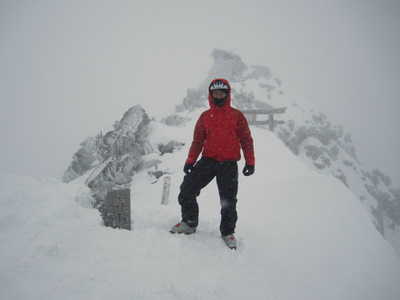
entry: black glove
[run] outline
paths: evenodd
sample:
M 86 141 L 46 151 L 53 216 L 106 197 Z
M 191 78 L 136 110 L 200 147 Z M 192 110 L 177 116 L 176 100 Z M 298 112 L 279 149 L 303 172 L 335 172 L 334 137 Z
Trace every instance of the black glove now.
M 253 174 L 255 170 L 255 167 L 252 165 L 245 165 L 244 170 L 243 168 L 243 173 L 245 176 L 249 176 Z
M 194 164 L 185 163 L 183 170 L 186 175 L 192 172 L 194 167 Z

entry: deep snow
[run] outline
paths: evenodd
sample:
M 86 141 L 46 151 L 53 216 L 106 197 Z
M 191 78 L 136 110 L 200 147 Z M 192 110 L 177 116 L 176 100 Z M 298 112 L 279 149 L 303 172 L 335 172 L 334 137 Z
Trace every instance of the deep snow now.
M 195 235 L 172 235 L 167 232 L 179 219 L 180 209 L 176 199 L 183 175 L 182 168 L 190 144 L 193 122 L 184 128 L 168 128 L 155 122 L 153 133 L 149 138 L 151 143 L 174 137 L 187 144 L 181 151 L 161 156 L 152 153 L 144 159 L 158 158 L 163 161 L 157 168 L 169 172 L 172 180 L 169 204 L 161 206 L 162 177 L 156 182 L 145 169 L 135 175 L 131 188 L 133 231 L 117 230 L 104 227 L 98 211 L 92 208 L 89 189 L 83 184 L 84 177 L 68 184 L 50 178 L 38 180 L 0 172 L 0 281 L 1 299 L 245 299 L 350 299 L 397 299 L 400 294 L 400 261 L 394 251 L 376 230 L 369 216 L 357 198 L 338 180 L 331 176 L 321 175 L 310 169 L 287 149 L 278 138 L 268 131 L 253 128 L 256 156 L 256 173 L 249 177 L 240 176 L 237 231 L 238 247 L 236 251 L 226 248 L 219 234 L 219 203 L 215 181 L 203 190 L 199 198 L 200 224 Z M 243 159 L 238 166 L 243 167 Z

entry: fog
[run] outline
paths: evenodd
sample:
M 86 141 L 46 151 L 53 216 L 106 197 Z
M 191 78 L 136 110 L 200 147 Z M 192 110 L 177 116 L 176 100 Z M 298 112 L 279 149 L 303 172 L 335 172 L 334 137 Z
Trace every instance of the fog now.
M 400 184 L 400 122 L 398 116 L 400 109 L 400 1 L 383 0 L 311 1 L 120 1 L 24 1 L 0 0 L 0 170 L 35 177 L 61 177 L 68 165 L 73 154 L 86 137 L 109 130 L 112 124 L 132 105 L 141 104 L 149 115 L 159 119 L 174 111 L 174 106 L 182 101 L 188 88 L 197 88 L 206 76 L 213 63 L 210 54 L 216 48 L 232 51 L 240 56 L 247 65 L 255 64 L 268 66 L 274 75 L 282 80 L 284 90 L 295 97 L 310 99 L 334 123 L 342 124 L 346 132 L 351 132 L 360 162 L 368 169 L 378 168 Z

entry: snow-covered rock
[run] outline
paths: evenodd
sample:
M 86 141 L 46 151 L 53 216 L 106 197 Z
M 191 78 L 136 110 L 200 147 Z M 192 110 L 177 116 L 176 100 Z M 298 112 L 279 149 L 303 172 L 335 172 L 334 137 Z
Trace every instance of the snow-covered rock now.
M 63 182 L 68 182 L 84 174 L 95 166 L 99 169 L 96 173 L 96 177 L 92 174 L 89 179 L 90 185 L 95 186 L 102 181 L 114 181 L 118 184 L 124 184 L 130 182 L 133 169 L 136 167 L 141 155 L 146 154 L 153 151 L 146 141 L 146 135 L 147 127 L 151 120 L 140 105 L 131 108 L 126 112 L 120 121 L 114 124 L 114 130 L 108 132 L 103 137 L 102 132 L 95 136 L 87 138 L 81 145 L 81 147 L 73 156 L 71 164 L 68 168 L 63 177 Z
M 95 206 L 101 210 L 105 198 L 108 191 L 112 190 L 129 188 L 131 182 L 135 172 L 147 165 L 149 169 L 158 165 L 157 160 L 152 160 L 152 162 L 147 162 L 141 158 L 149 153 L 160 153 L 160 155 L 168 152 L 172 152 L 182 144 L 174 140 L 170 140 L 151 144 L 148 139 L 149 134 L 151 131 L 151 120 L 141 106 L 137 105 L 129 109 L 123 116 L 120 121 L 115 122 L 114 126 L 114 130 L 110 131 L 104 135 L 100 133 L 93 137 L 89 137 L 81 144 L 81 148 L 74 154 L 71 164 L 63 176 L 64 182 L 69 182 L 83 176 L 86 178 L 86 184 L 90 187 L 95 198 Z

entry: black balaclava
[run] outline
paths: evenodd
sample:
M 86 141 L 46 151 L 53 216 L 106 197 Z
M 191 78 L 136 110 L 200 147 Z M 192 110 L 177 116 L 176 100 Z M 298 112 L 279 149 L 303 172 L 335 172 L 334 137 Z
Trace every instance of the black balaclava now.
M 227 100 L 227 94 L 224 98 L 218 99 L 213 97 L 213 101 L 215 105 L 219 107 L 223 105 Z M 227 93 L 224 90 L 225 94 Z

